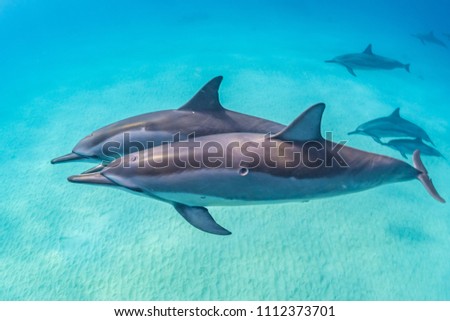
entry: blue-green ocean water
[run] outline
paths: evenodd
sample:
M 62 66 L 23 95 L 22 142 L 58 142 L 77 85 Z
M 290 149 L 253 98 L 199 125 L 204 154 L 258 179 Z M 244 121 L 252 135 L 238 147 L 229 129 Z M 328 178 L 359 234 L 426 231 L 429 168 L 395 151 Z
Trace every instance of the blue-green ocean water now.
M 400 158 L 398 153 L 362 136 L 346 136 L 361 122 L 387 115 L 399 106 L 404 117 L 424 127 L 444 156 L 450 158 L 449 127 L 450 50 L 432 44 L 423 45 L 409 34 L 432 31 L 450 46 L 443 33 L 450 33 L 449 1 L 296 1 L 292 0 L 276 1 L 105 1 L 0 0 L 0 161 L 0 300 L 423 300 L 450 300 L 450 207 L 432 200 L 418 181 L 387 185 L 365 192 L 309 202 L 240 207 L 210 207 L 213 217 L 234 233 L 228 237 L 209 235 L 191 227 L 168 204 L 107 188 L 69 184 L 65 178 L 86 170 L 90 164 L 74 163 L 51 165 L 50 159 L 68 153 L 78 140 L 103 125 L 137 114 L 182 106 L 209 78 L 224 75 L 220 94 L 224 107 L 287 124 L 309 106 L 318 102 L 326 102 L 322 131 L 332 131 L 336 140 L 349 140 L 349 146 Z M 338 54 L 361 51 L 371 42 L 375 53 L 411 63 L 411 74 L 399 69 L 391 71 L 357 71 L 358 77 L 353 77 L 341 66 L 323 63 Z M 450 167 L 444 158 L 422 157 L 439 192 L 450 200 Z

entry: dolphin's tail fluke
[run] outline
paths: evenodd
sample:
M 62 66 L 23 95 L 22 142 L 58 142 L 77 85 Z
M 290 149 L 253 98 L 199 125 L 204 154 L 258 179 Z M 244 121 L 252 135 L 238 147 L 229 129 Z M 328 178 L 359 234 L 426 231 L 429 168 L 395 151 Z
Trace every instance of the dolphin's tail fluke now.
M 424 186 L 427 191 L 433 198 L 442 203 L 446 202 L 439 194 L 435 188 L 430 177 L 429 178 L 428 173 L 420 157 L 420 152 L 421 151 L 417 150 L 413 153 L 413 157 L 414 167 L 419 171 L 420 171 L 419 175 L 417 177 L 419 180 Z
M 410 64 L 405 64 L 404 67 L 407 72 L 410 72 Z
M 116 184 L 98 172 L 93 173 L 77 175 L 74 175 L 67 178 L 69 182 L 86 184 L 90 184 L 111 185 L 116 185 Z
M 74 160 L 79 160 L 85 158 L 77 154 L 72 152 L 66 155 L 55 158 L 50 162 L 53 164 L 65 162 L 71 161 Z

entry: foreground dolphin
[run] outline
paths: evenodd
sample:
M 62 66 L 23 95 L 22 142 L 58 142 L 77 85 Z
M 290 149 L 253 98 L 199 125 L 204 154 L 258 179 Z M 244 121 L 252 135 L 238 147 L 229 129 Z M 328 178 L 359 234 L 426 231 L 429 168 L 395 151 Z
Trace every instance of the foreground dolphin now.
M 335 63 L 340 64 L 347 68 L 348 72 L 354 76 L 356 76 L 354 69 L 375 70 L 389 70 L 397 68 L 402 68 L 409 72 L 410 72 L 410 64 L 404 64 L 396 60 L 395 60 L 378 55 L 372 53 L 372 46 L 370 43 L 367 48 L 361 53 L 345 54 L 324 62 L 331 63 Z
M 347 133 L 350 135 L 357 134 L 371 136 L 377 143 L 383 144 L 380 139 L 383 137 L 408 137 L 419 138 L 434 145 L 427 133 L 423 129 L 411 122 L 405 119 L 400 116 L 400 109 L 396 108 L 392 114 L 388 116 L 375 119 L 367 122 L 357 127 L 355 131 Z
M 205 206 L 255 204 L 292 201 L 303 201 L 363 191 L 380 185 L 416 179 L 420 180 L 430 194 L 438 201 L 445 202 L 435 189 L 421 161 L 419 151 L 414 154 L 414 167 L 400 160 L 347 147 L 324 139 L 321 134 L 321 120 L 325 105 L 321 103 L 309 108 L 282 131 L 272 136 L 253 133 L 232 133 L 206 136 L 159 146 L 152 149 L 129 154 L 112 162 L 100 172 L 72 176 L 67 179 L 74 183 L 97 184 L 119 187 L 169 203 L 192 225 L 206 232 L 223 235 L 231 233 L 215 222 Z
M 191 100 L 181 107 L 175 110 L 168 110 L 153 112 L 136 116 L 119 121 L 97 130 L 90 135 L 82 139 L 73 149 L 72 153 L 51 160 L 52 164 L 77 160 L 103 161 L 103 165 L 95 167 L 87 172 L 99 170 L 108 162 L 125 154 L 175 140 L 182 139 L 193 133 L 197 136 L 201 136 L 221 133 L 246 131 L 258 133 L 279 132 L 284 126 L 278 123 L 256 117 L 235 112 L 226 109 L 220 104 L 218 90 L 223 78 L 221 75 L 210 80 Z
M 413 154 L 414 151 L 419 150 L 421 154 L 431 156 L 444 157 L 439 151 L 434 148 L 423 143 L 422 139 L 417 138 L 415 139 L 394 139 L 382 144 L 398 151 L 399 151 L 402 156 L 407 160 L 407 154 Z
M 426 43 L 430 43 L 434 44 L 447 48 L 447 45 L 442 41 L 435 36 L 433 31 L 428 32 L 430 33 L 421 34 L 417 34 L 411 35 L 416 38 L 417 38 L 425 45 Z

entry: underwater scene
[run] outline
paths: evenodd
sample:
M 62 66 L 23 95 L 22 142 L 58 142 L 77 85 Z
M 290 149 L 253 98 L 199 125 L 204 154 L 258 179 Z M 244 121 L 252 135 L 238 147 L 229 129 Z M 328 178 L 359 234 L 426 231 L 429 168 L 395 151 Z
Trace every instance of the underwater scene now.
M 266 0 L 225 1 L 221 0 L 109 1 L 0 0 L 0 118 L 2 142 L 0 146 L 2 194 L 0 201 L 0 300 L 450 300 L 450 210 L 445 200 L 450 200 L 450 92 L 450 2 L 443 0 L 384 1 Z M 251 145 L 253 149 L 234 149 L 230 166 L 205 166 L 205 149 L 196 152 L 202 165 L 182 167 L 169 163 L 179 156 L 191 159 L 182 152 L 164 149 L 195 140 L 201 146 L 225 146 L 238 142 Z M 255 164 L 247 158 L 267 159 L 267 152 L 258 145 L 268 141 L 273 145 L 275 164 Z M 105 155 L 123 137 L 134 142 Z M 152 161 L 169 160 L 166 167 L 152 166 Z M 298 152 L 301 162 L 288 166 Z

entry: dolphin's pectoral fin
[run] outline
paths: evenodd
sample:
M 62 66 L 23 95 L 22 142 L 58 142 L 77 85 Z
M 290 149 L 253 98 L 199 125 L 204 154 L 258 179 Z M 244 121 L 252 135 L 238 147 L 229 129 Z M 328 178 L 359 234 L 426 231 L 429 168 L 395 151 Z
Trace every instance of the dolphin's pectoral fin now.
M 350 74 L 351 74 L 356 77 L 356 75 L 354 71 L 351 67 L 347 66 L 345 66 Z
M 374 141 L 382 145 L 387 145 L 387 144 L 382 142 L 380 138 L 376 136 L 371 136 Z
M 195 94 L 193 98 L 184 105 L 178 109 L 180 110 L 189 111 L 206 112 L 223 111 L 224 109 L 219 100 L 218 90 L 223 79 L 223 76 L 217 76 L 211 80 L 206 84 Z
M 214 234 L 219 235 L 230 235 L 231 232 L 222 227 L 218 224 L 216 222 L 205 207 L 191 206 L 179 203 L 174 203 L 173 205 L 176 210 L 192 225 L 197 228 L 205 232 Z
M 429 176 L 427 171 L 420 157 L 420 152 L 421 151 L 417 150 L 413 153 L 413 160 L 414 166 L 419 172 L 417 178 L 423 185 L 427 191 L 433 198 L 442 203 L 445 203 L 445 201 L 439 194 L 435 188 L 430 177 Z

